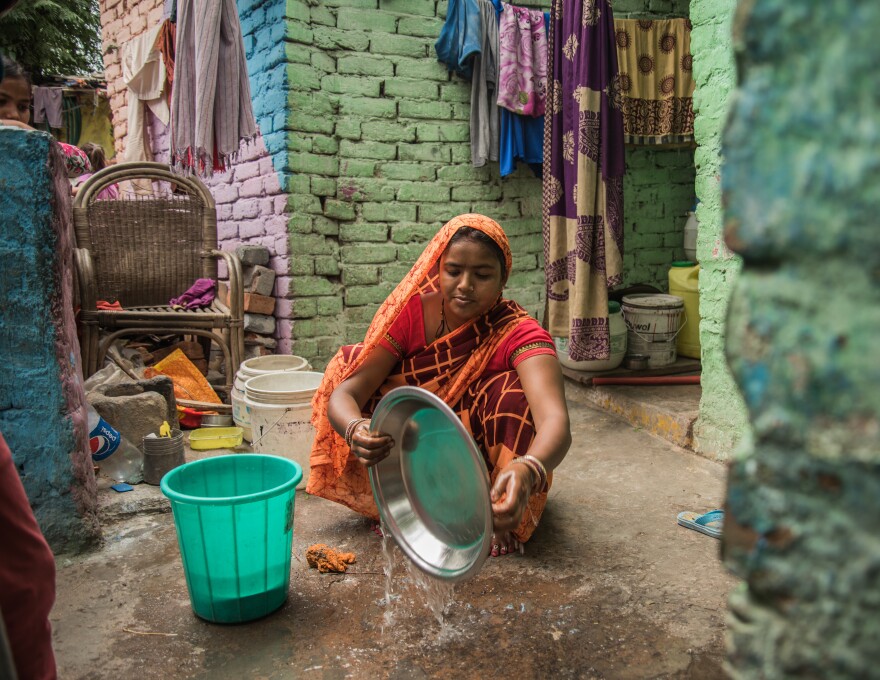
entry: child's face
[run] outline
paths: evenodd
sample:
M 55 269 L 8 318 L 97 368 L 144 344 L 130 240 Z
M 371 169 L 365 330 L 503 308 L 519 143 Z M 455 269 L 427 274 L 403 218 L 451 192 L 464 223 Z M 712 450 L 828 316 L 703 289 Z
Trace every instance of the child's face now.
M 0 118 L 17 120 L 27 125 L 30 115 L 31 88 L 29 84 L 24 78 L 4 78 L 0 84 Z

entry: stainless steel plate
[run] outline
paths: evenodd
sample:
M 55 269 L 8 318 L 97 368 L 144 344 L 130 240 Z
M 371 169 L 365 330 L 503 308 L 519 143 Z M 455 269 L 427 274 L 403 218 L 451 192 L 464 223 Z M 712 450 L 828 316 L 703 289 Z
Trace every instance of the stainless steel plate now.
M 400 387 L 389 392 L 379 403 L 372 418 L 371 430 L 389 433 L 396 442 L 389 456 L 370 470 L 370 481 L 383 524 L 415 565 L 432 576 L 449 581 L 458 581 L 472 576 L 479 571 L 489 552 L 493 528 L 488 475 L 482 453 L 455 413 L 434 394 L 418 387 Z

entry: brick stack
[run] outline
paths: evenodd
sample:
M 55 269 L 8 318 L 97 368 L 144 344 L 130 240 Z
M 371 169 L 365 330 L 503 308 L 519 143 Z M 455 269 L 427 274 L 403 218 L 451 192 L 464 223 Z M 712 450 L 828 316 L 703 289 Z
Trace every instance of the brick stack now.
M 276 272 L 266 266 L 271 255 L 266 247 L 257 245 L 241 245 L 235 250 L 242 263 L 244 291 L 244 307 L 245 359 L 274 353 L 277 343 L 274 337 L 276 322 L 274 315 L 276 300 L 273 294 Z

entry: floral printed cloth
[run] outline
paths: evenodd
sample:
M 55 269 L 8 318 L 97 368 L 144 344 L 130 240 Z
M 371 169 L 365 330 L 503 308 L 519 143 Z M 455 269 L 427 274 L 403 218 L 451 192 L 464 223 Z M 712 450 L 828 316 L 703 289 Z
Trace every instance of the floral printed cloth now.
M 688 18 L 661 20 L 616 19 L 614 23 L 624 124 L 625 142 L 637 144 L 672 144 L 693 142 L 694 122 L 693 98 L 695 87 L 692 70 L 693 60 L 690 47 L 691 23 Z
M 547 42 L 543 12 L 505 4 L 499 20 L 500 62 L 497 104 L 515 113 L 537 117 L 544 114 L 547 88 Z
M 84 151 L 77 147 L 63 142 L 58 142 L 64 156 L 68 178 L 75 178 L 85 173 L 90 173 L 92 170 L 90 162 Z

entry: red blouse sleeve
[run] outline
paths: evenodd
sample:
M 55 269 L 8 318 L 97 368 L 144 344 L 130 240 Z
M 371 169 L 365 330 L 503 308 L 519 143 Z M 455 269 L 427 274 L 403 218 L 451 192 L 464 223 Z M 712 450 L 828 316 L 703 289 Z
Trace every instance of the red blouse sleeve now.
M 403 309 L 386 334 L 379 342 L 380 345 L 399 359 L 403 359 L 425 346 L 423 314 L 420 295 L 414 295 Z
M 522 361 L 533 356 L 545 354 L 556 356 L 555 346 L 549 333 L 541 327 L 536 320 L 530 318 L 520 323 L 517 327 L 500 345 L 495 355 L 490 361 L 486 370 L 494 372 L 506 371 L 513 369 Z

